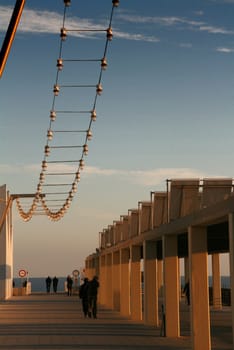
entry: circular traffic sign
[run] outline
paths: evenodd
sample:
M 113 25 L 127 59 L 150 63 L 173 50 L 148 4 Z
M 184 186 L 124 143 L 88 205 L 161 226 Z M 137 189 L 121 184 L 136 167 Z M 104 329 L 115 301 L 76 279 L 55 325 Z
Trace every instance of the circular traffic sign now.
M 27 271 L 23 269 L 19 270 L 19 276 L 21 277 L 25 277 L 27 275 Z
M 73 273 L 72 273 L 74 277 L 78 277 L 79 275 L 79 270 L 73 270 Z

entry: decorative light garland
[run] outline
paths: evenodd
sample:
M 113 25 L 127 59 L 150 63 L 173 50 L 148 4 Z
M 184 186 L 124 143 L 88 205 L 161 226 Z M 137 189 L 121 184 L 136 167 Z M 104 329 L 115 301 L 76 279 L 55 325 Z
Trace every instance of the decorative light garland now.
M 77 29 L 77 30 L 66 28 L 65 24 L 67 9 L 71 4 L 71 0 L 64 0 L 64 6 L 63 23 L 60 32 L 60 42 L 59 57 L 57 60 L 57 65 L 56 80 L 53 89 L 53 98 L 52 107 L 50 113 L 50 119 L 49 128 L 47 132 L 47 142 L 44 149 L 44 158 L 41 164 L 41 170 L 36 192 L 29 210 L 23 210 L 19 198 L 16 198 L 16 203 L 19 214 L 24 221 L 28 221 L 31 220 L 32 216 L 38 214 L 45 214 L 53 221 L 58 221 L 64 216 L 69 209 L 77 189 L 78 182 L 80 181 L 80 174 L 84 167 L 84 158 L 88 153 L 88 141 L 90 141 L 92 137 L 91 125 L 97 119 L 96 108 L 97 97 L 102 94 L 103 88 L 101 83 L 102 77 L 102 73 L 107 67 L 107 62 L 106 58 L 108 43 L 113 39 L 112 22 L 114 8 L 119 6 L 119 0 L 112 0 L 112 6 L 108 28 L 99 30 L 95 29 Z M 74 32 L 75 31 L 80 32 L 84 31 L 86 32 L 90 31 L 101 32 L 106 32 L 106 38 L 103 56 L 101 59 L 62 59 L 63 48 L 63 44 L 66 40 L 70 32 Z M 100 72 L 97 84 L 91 85 L 78 85 L 73 84 L 67 85 L 58 83 L 59 75 L 63 70 L 65 62 L 91 62 L 100 61 Z M 65 88 L 88 88 L 86 87 L 95 88 L 95 94 L 93 108 L 89 111 L 60 111 L 55 109 L 55 102 L 61 92 Z M 51 125 L 55 123 L 59 113 L 69 114 L 88 113 L 90 117 L 88 128 L 85 130 L 53 130 Z M 53 140 L 55 133 L 83 133 L 85 134 L 85 139 L 82 145 L 49 145 Z M 55 160 L 49 161 L 46 159 L 50 156 L 53 149 L 70 149 L 73 148 L 82 148 L 80 160 Z M 67 196 L 62 200 L 57 199 L 45 200 L 46 193 L 43 192 L 43 187 L 50 186 L 66 186 L 69 185 L 70 187 L 69 191 L 63 193 Z M 52 163 L 73 163 L 77 163 L 77 169 L 73 172 L 59 172 L 55 173 L 51 172 L 47 172 L 47 167 Z M 75 175 L 71 184 L 56 183 L 52 184 L 46 184 L 47 176 Z M 62 202 L 59 206 L 59 210 L 52 205 L 53 210 L 46 204 L 50 201 L 55 202 L 55 201 Z M 55 196 L 61 194 L 61 192 L 51 192 L 47 194 Z M 39 205 L 43 210 L 43 212 L 38 210 Z

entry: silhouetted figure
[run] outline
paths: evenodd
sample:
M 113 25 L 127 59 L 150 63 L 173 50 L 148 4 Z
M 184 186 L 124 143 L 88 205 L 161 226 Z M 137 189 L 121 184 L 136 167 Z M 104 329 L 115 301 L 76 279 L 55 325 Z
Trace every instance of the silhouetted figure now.
M 88 283 L 88 302 L 89 308 L 88 315 L 90 318 L 93 314 L 93 318 L 97 318 L 97 297 L 99 285 L 98 278 L 97 276 L 94 276 L 92 280 Z
M 70 296 L 72 295 L 72 291 L 73 281 L 70 275 L 68 275 L 67 278 L 67 295 Z
M 53 279 L 53 289 L 54 293 L 58 293 L 57 292 L 58 281 L 59 281 L 57 277 L 55 276 Z
M 84 315 L 84 317 L 87 317 L 88 313 L 89 306 L 88 301 L 88 292 L 89 282 L 87 277 L 86 279 L 85 277 L 84 282 L 80 287 L 79 292 L 79 296 L 82 300 L 82 307 Z
M 186 283 L 184 287 L 183 292 L 185 295 L 187 300 L 187 304 L 190 305 L 190 290 L 189 281 L 187 282 Z
M 51 284 L 51 280 L 52 281 L 50 277 L 48 276 L 46 279 L 46 287 L 47 293 L 50 293 Z

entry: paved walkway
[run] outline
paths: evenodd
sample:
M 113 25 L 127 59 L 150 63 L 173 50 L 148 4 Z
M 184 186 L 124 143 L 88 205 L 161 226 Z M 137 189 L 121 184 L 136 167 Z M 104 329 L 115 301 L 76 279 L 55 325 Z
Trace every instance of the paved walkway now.
M 103 308 L 99 308 L 98 319 L 84 319 L 81 309 L 81 303 L 77 296 L 69 297 L 63 294 L 52 295 L 40 294 L 33 294 L 33 295 L 21 297 L 12 297 L 9 301 L 0 301 L 0 349 L 9 350 L 17 350 L 21 349 L 28 350 L 36 349 L 51 350 L 68 350 L 73 349 L 92 350 L 96 349 L 103 350 L 190 350 L 191 346 L 189 336 L 189 312 L 188 307 L 183 304 L 181 307 L 181 328 L 183 336 L 178 339 L 171 339 L 160 336 L 160 329 L 146 326 L 140 323 L 130 321 L 122 317 L 118 313 Z M 223 312 L 211 312 L 213 337 L 212 340 L 212 349 L 219 350 L 232 350 L 231 319 L 230 309 L 225 309 Z

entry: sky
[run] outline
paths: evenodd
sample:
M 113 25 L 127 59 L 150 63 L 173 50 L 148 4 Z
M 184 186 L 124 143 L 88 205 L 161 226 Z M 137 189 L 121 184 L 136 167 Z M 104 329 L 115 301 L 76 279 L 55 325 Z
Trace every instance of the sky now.
M 49 275 L 65 276 L 75 269 L 81 269 L 84 265 L 85 258 L 99 246 L 99 233 L 132 208 L 136 208 L 139 201 L 150 200 L 150 191 L 166 190 L 166 179 L 177 178 L 233 177 L 234 165 L 232 158 L 234 121 L 233 117 L 234 75 L 234 28 L 233 19 L 234 1 L 230 0 L 137 0 L 122 0 L 114 12 L 113 23 L 113 40 L 109 43 L 107 53 L 108 66 L 102 77 L 103 94 L 98 97 L 96 106 L 97 120 L 92 125 L 93 138 L 89 143 L 89 151 L 75 197 L 66 215 L 59 222 L 51 222 L 46 216 L 38 215 L 25 223 L 18 214 L 15 205 L 13 211 L 14 249 L 14 275 L 17 276 L 19 269 L 26 269 L 31 277 L 41 277 Z M 57 69 L 56 65 L 58 56 L 63 15 L 63 1 L 55 0 L 47 1 L 27 0 L 4 72 L 0 80 L 0 141 L 1 147 L 0 184 L 6 184 L 10 194 L 21 193 L 35 193 L 44 154 Z M 67 12 L 67 19 L 71 28 L 107 28 L 112 1 L 73 0 Z M 74 32 L 64 45 L 65 58 L 99 57 L 104 47 L 103 37 L 98 33 Z M 97 65 L 87 70 L 85 65 L 72 63 L 64 68 L 63 82 L 75 84 L 93 84 L 93 75 L 99 72 Z M 60 108 L 83 107 L 92 91 L 82 94 L 81 89 L 73 89 L 71 93 L 62 95 Z M 0 45 L 2 44 L 15 1 L 1 0 L 0 9 Z M 65 119 L 63 127 L 69 127 Z

